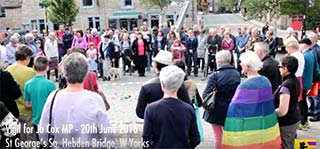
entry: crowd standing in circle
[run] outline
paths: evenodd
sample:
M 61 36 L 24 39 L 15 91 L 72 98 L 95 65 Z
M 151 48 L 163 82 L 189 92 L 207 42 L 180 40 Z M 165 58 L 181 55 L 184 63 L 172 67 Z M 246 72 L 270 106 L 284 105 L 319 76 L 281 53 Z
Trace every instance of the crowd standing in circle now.
M 11 113 L 21 123 L 21 127 L 25 125 L 36 129 L 52 124 L 58 128 L 67 123 L 79 127 L 79 124 L 95 122 L 102 127 L 111 127 L 107 111 L 109 106 L 105 99 L 103 91 L 99 88 L 97 79 L 104 81 L 111 81 L 114 76 L 113 72 L 116 68 L 124 77 L 128 72 L 131 78 L 137 70 L 138 77 L 146 77 L 152 69 L 157 73 L 155 77 L 148 81 L 141 87 L 136 108 L 137 117 L 144 119 L 143 140 L 149 142 L 147 146 L 154 147 L 195 148 L 203 139 L 201 125 L 196 121 L 200 118 L 195 110 L 203 104 L 203 100 L 215 91 L 215 104 L 213 110 L 204 110 L 203 119 L 211 125 L 214 135 L 215 148 L 244 147 L 255 147 L 293 148 L 297 130 L 309 131 L 310 127 L 309 121 L 320 121 L 320 94 L 318 94 L 320 77 L 320 63 L 319 28 L 299 41 L 295 32 L 291 32 L 284 43 L 287 54 L 278 62 L 275 58 L 279 44 L 278 39 L 275 35 L 275 29 L 267 23 L 260 31 L 252 26 L 238 28 L 238 34 L 234 35 L 228 26 L 221 26 L 219 31 L 215 28 L 206 28 L 202 26 L 184 24 L 181 32 L 177 32 L 174 26 L 169 27 L 167 23 L 163 24 L 162 28 L 154 27 L 150 28 L 146 22 L 139 28 L 135 27 L 132 31 L 111 29 L 98 30 L 89 28 L 85 33 L 80 29 L 71 29 L 60 26 L 58 31 L 40 34 L 36 29 L 24 35 L 20 35 L 9 29 L 3 35 L 0 41 L 1 45 L 0 57 L 1 63 L 1 102 L 0 107 L 5 106 L 6 114 Z M 24 141 L 45 139 L 52 134 L 22 133 L 14 135 L 5 135 L 1 141 L 2 147 L 5 138 Z M 207 78 L 206 86 L 201 96 L 195 84 L 190 76 Z M 60 91 L 56 91 L 55 83 L 49 79 L 54 69 L 55 81 L 59 83 Z M 72 136 L 56 134 L 54 139 L 61 145 L 62 138 Z M 88 135 L 77 134 L 83 139 L 96 138 L 98 133 Z M 100 138 L 114 139 L 112 134 L 102 134 Z M 84 113 L 76 116 L 73 115 L 75 111 Z M 241 121 L 250 117 L 250 122 Z M 211 75 L 207 76 L 201 74 L 205 72 Z M 248 77 L 242 81 L 241 77 Z M 68 109 L 67 105 L 74 105 Z M 67 116 L 62 118 L 57 115 Z

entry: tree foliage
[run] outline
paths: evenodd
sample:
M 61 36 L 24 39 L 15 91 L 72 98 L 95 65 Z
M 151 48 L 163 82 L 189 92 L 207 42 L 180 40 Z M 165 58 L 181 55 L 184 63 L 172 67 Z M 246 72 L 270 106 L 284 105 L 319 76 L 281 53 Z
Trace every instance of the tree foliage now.
M 161 10 L 162 12 L 164 9 L 165 8 L 173 2 L 173 0 L 140 0 L 143 5 L 148 9 L 153 8 L 157 8 Z
M 275 8 L 278 8 L 279 14 L 282 15 L 288 15 L 290 16 L 295 15 L 304 14 L 304 6 L 306 3 L 306 25 L 308 29 L 320 24 L 320 0 L 242 0 L 242 4 L 241 5 L 245 6 L 247 8 L 247 12 L 246 16 L 250 19 L 261 18 L 265 16 L 269 13 L 273 18 L 277 13 Z
M 49 5 L 48 16 L 49 20 L 55 24 L 57 24 L 67 26 L 72 26 L 75 19 L 79 12 L 79 7 L 75 2 L 74 0 L 43 0 L 38 4 L 42 7 L 48 6 L 49 3 Z

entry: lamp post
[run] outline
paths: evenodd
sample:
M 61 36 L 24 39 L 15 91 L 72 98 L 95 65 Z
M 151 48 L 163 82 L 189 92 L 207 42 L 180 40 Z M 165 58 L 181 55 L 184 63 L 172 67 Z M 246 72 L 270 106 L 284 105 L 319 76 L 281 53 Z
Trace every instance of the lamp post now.
M 47 6 L 45 9 L 45 26 L 46 32 L 48 35 L 48 17 Z
M 301 39 L 303 39 L 306 34 L 306 14 L 307 4 L 308 0 L 305 0 L 304 4 L 303 15 L 303 27 L 302 28 Z

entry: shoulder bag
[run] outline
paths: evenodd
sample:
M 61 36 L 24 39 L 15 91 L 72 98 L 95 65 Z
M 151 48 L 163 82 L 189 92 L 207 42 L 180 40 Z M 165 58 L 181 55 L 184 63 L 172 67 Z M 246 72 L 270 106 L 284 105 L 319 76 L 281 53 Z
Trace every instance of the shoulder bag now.
M 54 138 L 55 137 L 51 134 L 52 122 L 52 114 L 53 106 L 56 96 L 59 91 L 60 90 L 57 90 L 54 95 L 52 100 L 51 103 L 49 111 L 49 121 L 48 125 L 49 123 L 48 127 L 48 131 L 49 129 L 48 134 L 48 140 L 49 144 L 51 142 L 53 142 Z
M 215 83 L 215 87 L 213 89 L 208 95 L 204 97 L 203 102 L 203 108 L 208 111 L 210 111 L 210 112 L 214 110 L 215 106 L 216 94 L 218 90 L 217 89 L 217 72 L 214 72 L 213 75 L 215 81 L 214 85 Z

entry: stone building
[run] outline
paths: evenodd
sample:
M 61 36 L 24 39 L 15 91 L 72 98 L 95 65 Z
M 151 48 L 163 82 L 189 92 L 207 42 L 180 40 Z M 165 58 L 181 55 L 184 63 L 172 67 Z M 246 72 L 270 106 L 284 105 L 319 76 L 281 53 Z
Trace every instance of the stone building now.
M 144 20 L 148 21 L 150 26 L 159 26 L 159 18 L 160 10 L 155 9 L 146 10 L 139 0 L 75 0 L 80 9 L 79 13 L 74 23 L 73 28 L 85 29 L 90 27 L 91 28 L 103 29 L 109 27 L 118 28 L 125 28 L 130 31 L 131 31 L 133 27 L 139 26 Z M 2 31 L 9 27 L 17 31 L 31 30 L 36 29 L 40 31 L 46 28 L 45 14 L 45 10 L 39 6 L 39 0 L 0 0 L 0 31 Z M 183 4 L 181 3 L 173 2 L 165 11 L 166 13 L 165 20 L 170 24 L 175 24 Z M 191 10 L 196 10 L 191 8 L 191 6 L 188 11 L 187 17 L 186 21 L 196 20 L 196 18 L 191 19 L 192 14 Z M 58 25 L 53 24 L 49 20 L 48 24 L 49 30 L 57 29 Z

